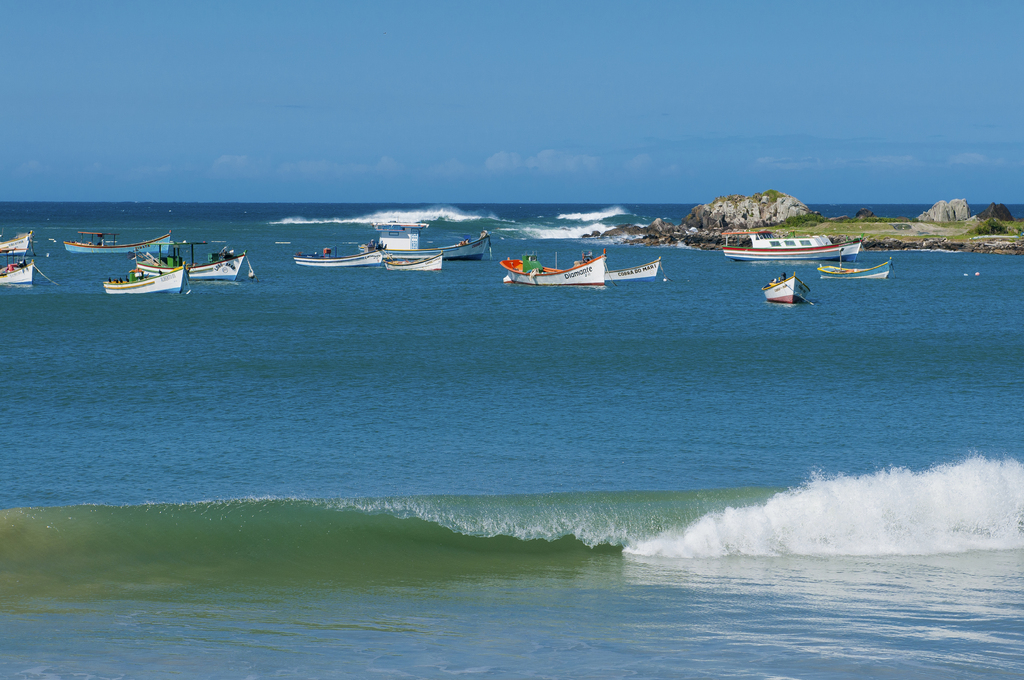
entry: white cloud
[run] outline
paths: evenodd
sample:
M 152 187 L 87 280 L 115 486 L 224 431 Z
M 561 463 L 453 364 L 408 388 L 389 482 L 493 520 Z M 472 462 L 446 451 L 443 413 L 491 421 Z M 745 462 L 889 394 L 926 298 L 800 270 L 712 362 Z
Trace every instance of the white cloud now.
M 50 168 L 36 160 L 32 160 L 22 164 L 14 172 L 15 175 L 22 176 L 38 175 L 47 172 Z
M 653 160 L 650 155 L 645 153 L 646 154 L 639 154 L 625 163 L 625 168 L 632 172 L 641 172 L 651 167 Z
M 558 150 L 547 149 L 523 160 L 519 154 L 502 151 L 494 154 L 485 161 L 485 166 L 488 171 L 495 172 L 507 172 L 522 168 L 533 170 L 546 174 L 555 174 L 585 172 L 591 172 L 597 169 L 600 163 L 600 159 L 596 157 L 582 154 L 578 155 L 567 154 Z
M 982 154 L 972 153 L 962 153 L 949 158 L 949 164 L 976 165 L 986 164 L 990 162 L 988 158 Z
M 243 155 L 222 155 L 213 164 L 207 174 L 211 177 L 227 179 L 252 178 L 260 176 L 266 173 L 268 169 L 266 162 L 255 160 Z

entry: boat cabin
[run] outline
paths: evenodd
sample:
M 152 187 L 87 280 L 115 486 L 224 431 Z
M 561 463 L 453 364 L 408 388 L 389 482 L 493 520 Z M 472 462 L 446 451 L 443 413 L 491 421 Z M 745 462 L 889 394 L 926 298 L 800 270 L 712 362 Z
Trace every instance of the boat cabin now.
M 540 273 L 543 273 L 544 268 L 540 263 L 536 254 L 537 253 L 529 253 L 523 255 L 521 262 L 522 262 L 522 273 L 529 273 L 535 270 L 539 270 Z
M 388 223 L 373 223 L 372 225 L 378 233 L 378 241 L 382 249 L 403 250 L 415 250 L 420 248 L 419 241 L 419 232 L 430 225 L 423 223 L 401 223 L 392 222 Z
M 780 249 L 807 248 L 833 245 L 828 236 L 787 236 L 781 237 L 773 235 L 771 231 L 740 231 L 738 232 L 722 232 L 726 239 L 725 245 L 729 246 L 729 236 L 741 236 L 745 235 L 750 237 L 752 247 L 759 249 L 771 249 L 776 248 Z

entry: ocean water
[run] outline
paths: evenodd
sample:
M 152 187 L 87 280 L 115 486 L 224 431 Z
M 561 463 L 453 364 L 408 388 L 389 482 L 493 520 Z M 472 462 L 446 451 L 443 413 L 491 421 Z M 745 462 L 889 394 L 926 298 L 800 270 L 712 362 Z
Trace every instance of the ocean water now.
M 862 253 L 864 265 L 893 257 L 894 278 L 882 281 L 822 281 L 811 264 L 795 265 L 815 305 L 769 305 L 759 286 L 793 264 L 727 262 L 720 252 L 629 246 L 584 234 L 662 217 L 679 221 L 692 205 L 14 204 L 0 204 L 3 236 L 35 230 L 35 263 L 54 283 L 0 290 L 6 327 L 0 353 L 8 372 L 0 418 L 0 678 L 602 677 L 899 678 L 1013 677 L 1024 673 L 1024 470 L 1020 420 L 1024 259 L 942 252 Z M 60 244 L 79 231 L 114 231 L 123 243 L 157 236 L 169 229 L 175 237 L 248 251 L 257 280 L 194 284 L 188 296 L 107 296 L 100 282 L 131 269 L 126 255 L 68 255 Z M 292 255 L 332 246 L 345 254 L 373 236 L 370 221 L 427 220 L 424 241 L 442 246 L 489 229 L 493 260 L 447 263 L 440 273 L 310 269 L 293 265 Z M 535 251 L 545 265 L 569 264 L 583 250 L 607 250 L 611 267 L 624 268 L 661 257 L 668 280 L 586 289 L 546 290 L 504 285 L 498 260 Z M 915 215 L 930 206 L 867 206 L 881 216 Z M 861 206 L 812 206 L 827 215 L 854 214 Z

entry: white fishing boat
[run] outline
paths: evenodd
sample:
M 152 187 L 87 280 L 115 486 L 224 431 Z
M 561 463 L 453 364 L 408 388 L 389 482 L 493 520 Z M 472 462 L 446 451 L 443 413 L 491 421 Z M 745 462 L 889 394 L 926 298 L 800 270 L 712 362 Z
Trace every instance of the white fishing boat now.
M 856 261 L 862 243 L 858 240 L 837 244 L 833 244 L 828 236 L 775 237 L 770 231 L 744 232 L 722 232 L 726 239 L 723 252 L 727 258 L 743 261 L 788 260 L 821 260 Z M 750 236 L 752 246 L 747 247 L 729 246 L 729 236 Z
M 181 266 L 186 267 L 190 281 L 209 281 L 213 280 L 228 281 L 235 281 L 246 263 L 246 251 L 237 256 L 233 250 L 225 248 L 215 253 L 209 253 L 205 263 L 195 263 L 195 245 L 206 245 L 206 242 L 173 242 L 166 244 L 157 244 L 157 255 L 140 252 L 136 259 L 138 268 L 149 274 L 159 275 L 168 273 Z M 191 251 L 191 263 L 186 263 L 181 251 L 183 246 L 189 246 Z M 165 246 L 167 250 L 166 256 L 164 252 Z
M 892 269 L 891 257 L 890 260 L 874 267 L 866 268 L 845 268 L 841 266 L 826 265 L 817 267 L 822 279 L 884 279 L 890 276 Z
M 633 281 L 656 281 L 661 267 L 661 258 L 652 262 L 628 269 L 616 270 L 607 270 L 606 275 L 606 281 L 612 282 Z
M 768 302 L 792 304 L 803 302 L 809 302 L 807 298 L 810 288 L 794 274 L 788 276 L 784 273 L 782 275 L 762 288 Z
M 26 234 L 19 235 L 13 239 L 5 241 L 0 241 L 0 254 L 21 255 L 25 255 L 30 247 L 34 245 L 33 238 L 33 232 L 31 231 Z
M 0 284 L 9 284 L 32 285 L 35 269 L 34 261 L 21 260 L 14 262 L 9 261 L 0 271 Z
M 388 271 L 441 271 L 445 255 L 440 253 L 431 257 L 409 260 L 385 259 L 384 265 Z
M 117 234 L 102 232 L 84 232 L 80 231 L 79 234 L 89 236 L 89 242 L 81 241 L 63 242 L 67 251 L 74 253 L 94 253 L 101 252 L 112 253 L 157 252 L 159 246 L 170 243 L 170 232 L 159 238 L 132 244 L 116 244 Z
M 133 269 L 125 280 L 116 280 L 110 279 L 102 284 L 106 292 L 112 294 L 171 293 L 189 293 L 189 276 L 185 266 L 180 266 L 167 273 L 161 274 L 150 274 L 138 268 Z
M 556 285 L 579 286 L 604 286 L 606 278 L 606 256 L 603 254 L 593 259 L 581 262 L 568 269 L 562 270 L 545 268 L 539 263 L 536 254 L 525 254 L 522 259 L 503 260 L 500 264 L 506 269 L 506 275 L 503 280 L 506 283 L 546 286 Z
M 333 256 L 331 248 L 324 248 L 322 254 L 315 253 L 309 254 L 296 254 L 294 258 L 296 265 L 319 267 L 379 267 L 384 259 L 384 253 L 378 250 L 346 256 Z
M 429 227 L 427 223 L 372 223 L 373 228 L 378 232 L 378 239 L 360 247 L 360 252 L 367 253 L 382 249 L 387 256 L 402 260 L 420 259 L 442 254 L 446 260 L 481 260 L 490 249 L 490 235 L 485 229 L 476 240 L 467 238 L 455 245 L 436 248 L 420 248 L 420 231 Z

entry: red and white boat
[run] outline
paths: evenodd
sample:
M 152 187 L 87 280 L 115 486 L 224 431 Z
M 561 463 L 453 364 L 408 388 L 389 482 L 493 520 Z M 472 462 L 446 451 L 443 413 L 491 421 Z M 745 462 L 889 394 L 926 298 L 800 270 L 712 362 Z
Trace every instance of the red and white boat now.
M 808 286 L 797 277 L 795 273 L 788 277 L 783 275 L 762 288 L 768 302 L 792 304 L 808 301 L 806 297 L 810 290 Z
M 727 258 L 740 261 L 775 260 L 815 260 L 856 261 L 861 245 L 861 239 L 834 245 L 828 236 L 802 236 L 776 237 L 769 231 L 748 232 L 722 232 L 727 239 L 722 251 Z M 729 245 L 729 236 L 750 236 L 752 246 L 747 247 Z
M 543 286 L 556 285 L 583 286 L 604 286 L 607 273 L 606 258 L 604 254 L 592 259 L 581 262 L 571 268 L 563 270 L 546 268 L 540 264 L 535 254 L 527 254 L 521 259 L 504 260 L 500 263 L 507 271 L 504 282 Z

